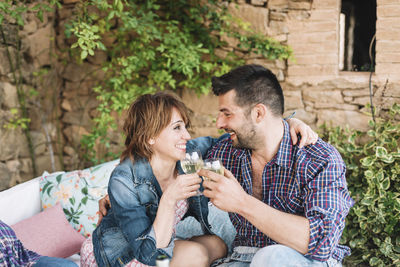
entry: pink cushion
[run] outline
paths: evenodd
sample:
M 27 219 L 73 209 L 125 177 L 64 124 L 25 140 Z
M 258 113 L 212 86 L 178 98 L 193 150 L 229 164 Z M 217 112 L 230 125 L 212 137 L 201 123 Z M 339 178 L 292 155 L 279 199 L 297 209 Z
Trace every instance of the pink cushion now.
M 55 257 L 61 257 L 63 258 L 68 257 L 80 251 L 80 248 L 85 239 L 82 235 L 81 235 L 70 225 L 65 216 L 60 203 L 50 208 L 29 218 L 15 224 L 11 226 L 14 231 L 23 244 L 25 248 L 29 249 L 36 252 L 41 255 Z

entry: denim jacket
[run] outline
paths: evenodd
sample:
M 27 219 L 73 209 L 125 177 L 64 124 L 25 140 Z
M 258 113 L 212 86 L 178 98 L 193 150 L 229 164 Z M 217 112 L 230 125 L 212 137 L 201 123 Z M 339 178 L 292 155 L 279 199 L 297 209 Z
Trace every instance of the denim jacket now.
M 93 233 L 93 237 L 94 253 L 98 266 L 123 266 L 129 262 L 134 258 L 142 263 L 155 266 L 156 257 L 162 254 L 172 257 L 174 242 L 172 237 L 168 246 L 164 248 L 157 248 L 153 225 L 162 193 L 160 186 L 154 175 L 148 160 L 141 158 L 136 159 L 134 163 L 128 158 L 119 164 L 114 170 L 111 175 L 108 187 L 108 192 L 110 199 L 111 207 L 107 214 Z M 208 214 L 208 199 L 202 195 L 188 198 L 189 208 L 185 216 L 192 216 L 197 219 L 200 223 L 204 233 L 208 234 L 212 234 L 207 218 Z M 208 137 L 201 137 L 189 141 L 186 146 L 187 152 L 198 148 L 204 157 L 209 149 L 219 140 Z M 183 172 L 178 161 L 177 166 L 179 173 Z

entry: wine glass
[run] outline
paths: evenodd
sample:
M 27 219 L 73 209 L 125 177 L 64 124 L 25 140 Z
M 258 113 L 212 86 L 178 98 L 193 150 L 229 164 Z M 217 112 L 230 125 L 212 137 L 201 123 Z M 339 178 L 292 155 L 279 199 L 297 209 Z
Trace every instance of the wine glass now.
M 186 152 L 185 158 L 180 160 L 180 163 L 183 170 L 186 174 L 189 174 L 194 173 L 201 168 L 202 168 L 203 164 L 202 156 L 200 152 L 201 151 L 195 150 L 194 151 L 188 152 Z
M 180 160 L 180 163 L 183 170 L 186 174 L 190 174 L 194 173 L 203 167 L 203 163 L 202 156 L 199 150 L 195 150 L 190 152 L 186 152 L 185 158 Z M 199 188 L 199 190 L 197 190 L 197 195 L 202 195 L 202 193 Z
M 207 170 L 209 170 L 221 175 L 224 175 L 224 168 L 222 163 L 220 159 L 216 158 L 211 158 L 204 160 L 204 164 L 203 168 Z M 205 177 L 206 180 L 211 180 L 207 177 Z

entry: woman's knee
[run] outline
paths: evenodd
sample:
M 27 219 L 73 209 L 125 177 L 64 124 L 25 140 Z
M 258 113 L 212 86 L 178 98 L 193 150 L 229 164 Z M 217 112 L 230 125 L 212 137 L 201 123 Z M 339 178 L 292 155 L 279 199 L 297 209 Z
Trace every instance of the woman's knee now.
M 174 254 L 171 262 L 171 266 L 177 267 L 182 266 L 208 266 L 209 263 L 208 260 L 209 257 L 207 248 L 203 244 L 191 241 L 184 241 L 184 243 L 175 246 L 174 250 Z

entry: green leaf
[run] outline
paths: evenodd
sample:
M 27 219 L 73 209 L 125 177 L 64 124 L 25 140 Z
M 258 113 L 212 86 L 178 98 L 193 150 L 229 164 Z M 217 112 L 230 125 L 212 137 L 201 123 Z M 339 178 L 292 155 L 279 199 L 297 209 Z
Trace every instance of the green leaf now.
M 81 55 L 82 56 L 80 56 L 82 60 L 86 58 L 88 55 L 88 51 L 86 50 L 82 50 Z
M 384 190 L 388 190 L 390 187 L 390 181 L 389 177 L 385 177 L 383 181 L 382 182 L 382 189 Z
M 379 158 L 386 157 L 388 153 L 386 149 L 386 148 L 379 146 L 377 146 L 376 149 L 376 156 Z
M 86 197 L 85 197 L 80 201 L 85 205 L 86 205 L 88 200 L 88 199 L 87 195 Z
M 371 156 L 370 156 L 363 158 L 361 161 L 362 165 L 366 167 L 372 166 L 375 162 L 375 157 Z
M 57 184 L 61 184 L 60 183 L 62 177 L 62 174 L 58 174 L 60 175 L 57 175 L 56 179 L 57 183 Z
M 86 186 L 82 188 L 81 191 L 84 195 L 88 195 L 88 187 Z

